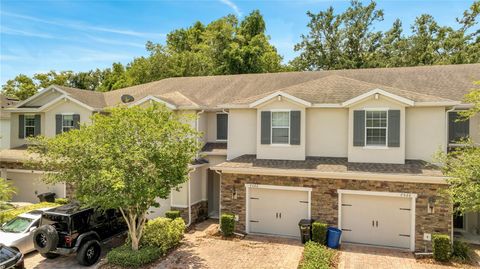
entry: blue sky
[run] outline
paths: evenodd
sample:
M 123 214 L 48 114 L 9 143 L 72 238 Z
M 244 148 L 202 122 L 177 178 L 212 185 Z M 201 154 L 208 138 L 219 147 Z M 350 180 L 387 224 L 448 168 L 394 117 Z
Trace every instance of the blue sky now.
M 332 5 L 337 10 L 343 10 L 350 5 L 348 1 L 292 0 L 278 1 L 271 0 L 263 1 L 221 0 L 189 1 L 139 0 L 141 1 L 113 0 L 58 0 L 46 1 L 24 0 L 0 0 L 0 83 L 4 84 L 9 79 L 20 73 L 30 75 L 51 70 L 62 70 L 85 71 L 96 68 L 106 68 L 113 62 L 127 63 L 135 57 L 146 55 L 144 45 L 147 40 L 164 43 L 166 34 L 173 29 L 190 26 L 197 20 L 206 23 L 230 13 L 243 17 L 256 8 L 264 15 L 268 34 L 286 63 L 296 55 L 292 48 L 300 39 L 300 34 L 308 32 L 306 11 L 318 12 Z M 456 26 L 455 18 L 471 5 L 473 1 L 454 1 L 425 0 L 421 1 L 399 0 L 379 0 L 377 5 L 385 11 L 385 20 L 377 25 L 377 29 L 386 30 L 397 17 L 401 19 L 407 32 L 415 17 L 423 13 L 430 13 L 442 25 Z

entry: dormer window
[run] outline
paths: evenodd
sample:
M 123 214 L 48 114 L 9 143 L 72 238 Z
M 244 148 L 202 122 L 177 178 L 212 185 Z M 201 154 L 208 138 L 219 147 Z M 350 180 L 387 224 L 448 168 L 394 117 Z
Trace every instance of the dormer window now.
M 288 111 L 272 111 L 272 127 L 271 125 L 272 131 L 271 130 L 272 136 L 272 143 L 275 144 L 289 144 L 290 122 L 290 112 Z
M 224 113 L 217 113 L 217 133 L 216 140 L 219 141 L 226 141 L 228 138 L 228 114 Z
M 25 127 L 24 134 L 25 132 L 25 137 L 31 137 L 35 136 L 35 115 L 25 115 L 24 121 L 25 123 Z
M 366 146 L 387 146 L 387 111 L 366 111 Z
M 448 134 L 449 144 L 453 144 L 457 143 L 463 139 L 464 139 L 468 138 L 469 134 L 469 127 L 470 123 L 468 119 L 464 120 L 460 119 L 460 115 L 456 112 L 449 112 L 448 115 L 449 127 L 448 125 L 449 131 L 449 136 Z

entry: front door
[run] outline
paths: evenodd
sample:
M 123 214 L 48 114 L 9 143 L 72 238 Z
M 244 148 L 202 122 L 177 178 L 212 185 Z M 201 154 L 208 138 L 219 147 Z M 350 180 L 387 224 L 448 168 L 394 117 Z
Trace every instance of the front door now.
M 208 193 L 208 216 L 211 218 L 218 218 L 219 216 L 219 206 L 220 184 L 220 176 L 214 171 L 209 169 L 208 172 L 208 178 L 207 182 L 208 186 L 207 185 Z

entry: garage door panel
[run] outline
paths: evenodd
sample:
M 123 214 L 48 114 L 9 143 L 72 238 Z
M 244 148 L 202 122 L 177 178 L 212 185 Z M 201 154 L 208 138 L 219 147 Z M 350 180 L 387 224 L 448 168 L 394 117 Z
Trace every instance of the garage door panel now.
M 348 242 L 368 244 L 404 248 L 410 248 L 411 208 L 411 200 L 408 198 L 350 194 L 342 194 L 342 230 L 344 230 L 342 238 L 342 242 Z
M 289 236 L 299 236 L 298 225 L 299 220 L 308 217 L 308 192 L 304 191 L 285 190 L 258 188 L 250 188 L 249 198 L 249 230 L 253 233 L 259 233 L 280 235 Z

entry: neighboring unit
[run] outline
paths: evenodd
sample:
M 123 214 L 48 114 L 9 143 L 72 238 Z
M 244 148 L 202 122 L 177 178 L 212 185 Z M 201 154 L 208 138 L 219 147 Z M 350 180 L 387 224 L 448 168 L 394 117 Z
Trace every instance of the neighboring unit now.
M 118 105 L 131 105 L 147 106 L 154 102 L 163 104 L 178 113 L 196 114 L 197 119 L 191 122 L 192 127 L 203 133 L 204 146 L 199 158 L 193 162 L 189 180 L 171 194 L 151 216 L 163 215 L 165 210 L 179 209 L 188 223 L 228 212 L 236 215 L 237 228 L 240 232 L 299 237 L 298 221 L 303 218 L 317 219 L 343 230 L 342 241 L 406 249 L 413 251 L 430 251 L 429 235 L 436 233 L 455 234 L 479 243 L 480 215 L 475 213 L 452 217 L 452 205 L 439 193 L 448 186 L 439 168 L 432 164 L 434 153 L 462 146 L 461 138 L 470 137 L 476 143 L 480 143 L 480 115 L 465 121 L 457 121 L 458 111 L 467 109 L 472 105 L 463 103 L 463 96 L 474 87 L 473 80 L 480 80 L 480 64 L 457 65 L 303 72 L 172 78 L 103 93 L 53 86 L 7 110 L 11 113 L 11 127 L 10 148 L 24 147 L 26 137 L 38 135 L 52 136 L 90 122 L 90 115 Z M 22 168 L 22 161 L 2 156 L 0 161 L 7 178 Z M 0 152 L 5 156 L 16 153 L 14 149 Z M 66 185 L 67 197 L 73 189 Z M 134 99 L 125 104 L 121 100 Z

